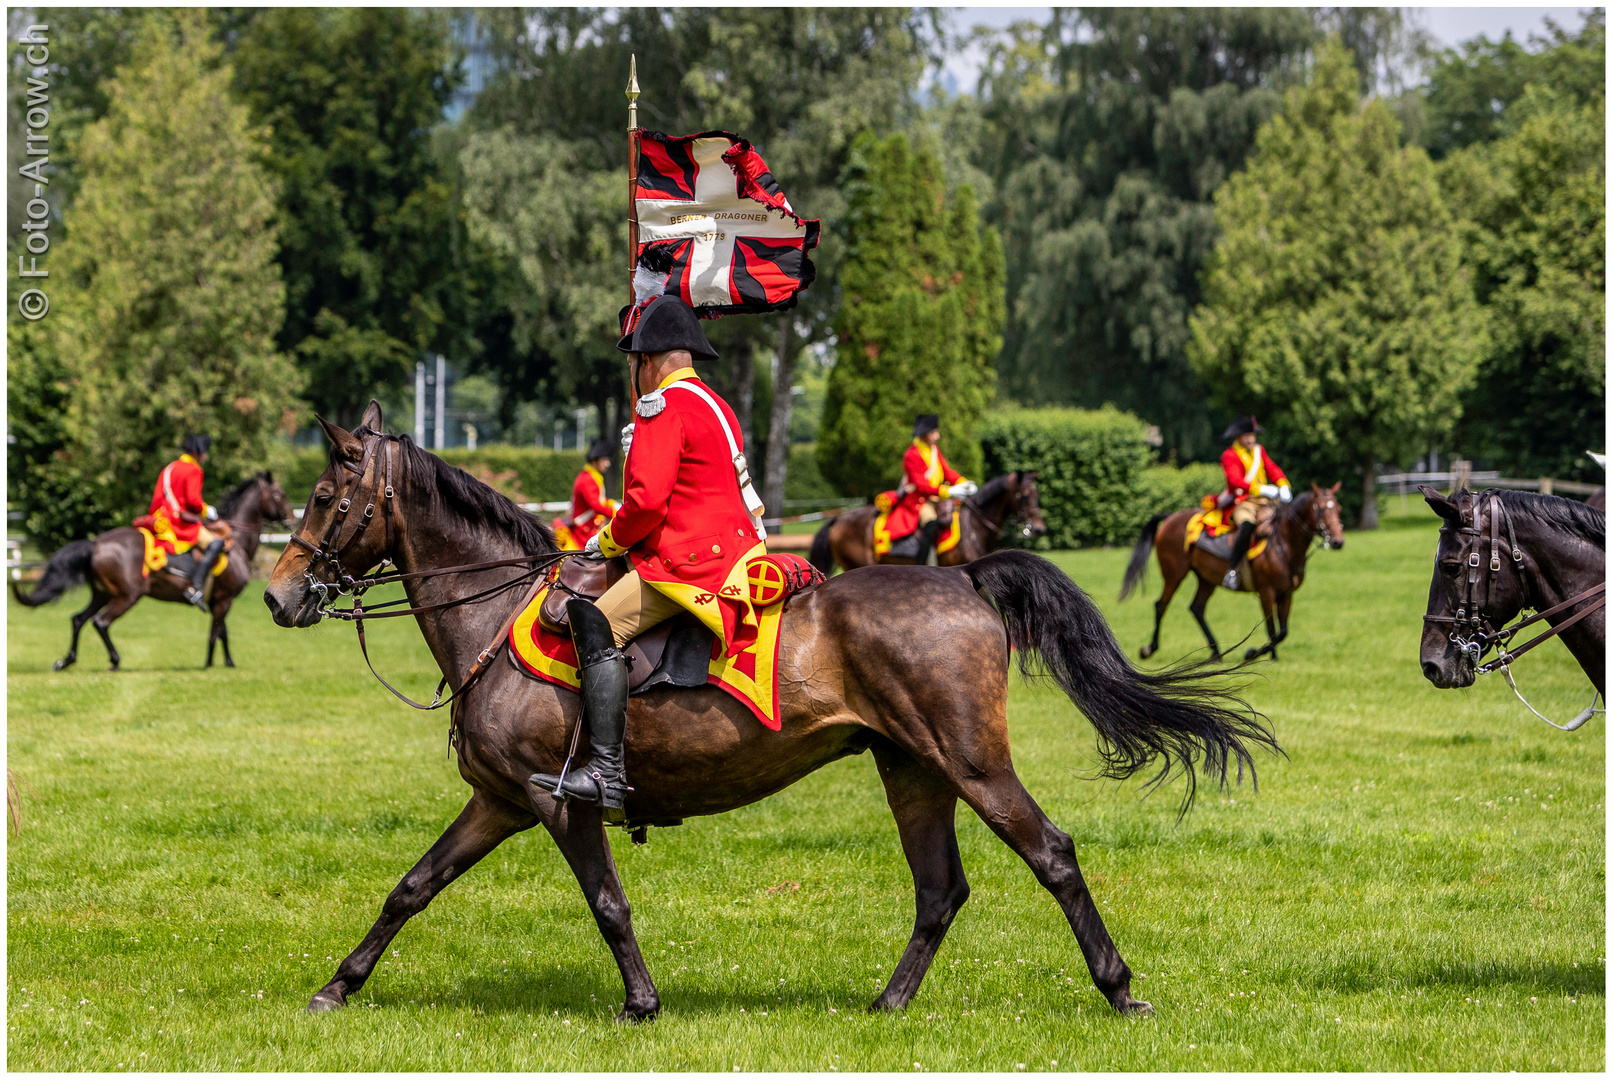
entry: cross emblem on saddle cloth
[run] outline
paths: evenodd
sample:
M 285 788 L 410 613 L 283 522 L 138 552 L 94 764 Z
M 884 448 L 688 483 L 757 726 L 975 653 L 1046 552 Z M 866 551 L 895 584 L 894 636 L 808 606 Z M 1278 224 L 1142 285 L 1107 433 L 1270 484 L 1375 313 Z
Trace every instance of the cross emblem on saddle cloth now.
M 704 317 L 793 307 L 797 293 L 812 283 L 816 271 L 807 253 L 818 244 L 819 221 L 799 218 L 751 143 L 727 132 L 706 132 L 679 138 L 645 130 L 641 132 L 635 195 L 641 255 L 650 247 L 667 247 L 673 265 L 666 285 Z

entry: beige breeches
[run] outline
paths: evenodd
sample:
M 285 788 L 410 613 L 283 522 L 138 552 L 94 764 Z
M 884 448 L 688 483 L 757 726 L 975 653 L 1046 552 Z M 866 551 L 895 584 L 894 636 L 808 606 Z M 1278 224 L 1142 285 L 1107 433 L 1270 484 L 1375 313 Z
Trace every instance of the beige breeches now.
M 918 513 L 918 520 L 920 528 L 937 519 L 938 513 L 936 508 L 938 500 L 934 499 L 928 499 L 920 507 Z
M 1261 497 L 1252 497 L 1236 505 L 1233 510 L 1231 519 L 1234 524 L 1257 524 L 1262 515 L 1262 511 L 1271 504 L 1269 500 Z
M 635 569 L 615 583 L 595 603 L 609 621 L 616 646 L 624 648 L 631 639 L 681 612 L 683 607 L 642 579 Z

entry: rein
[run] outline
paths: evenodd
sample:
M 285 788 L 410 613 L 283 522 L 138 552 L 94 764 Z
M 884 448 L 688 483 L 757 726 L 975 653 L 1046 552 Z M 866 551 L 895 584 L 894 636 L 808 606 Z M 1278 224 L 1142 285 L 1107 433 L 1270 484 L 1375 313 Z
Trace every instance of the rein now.
M 1502 565 L 1500 535 L 1504 523 L 1510 556 L 1526 602 L 1530 591 L 1523 554 L 1516 541 L 1514 528 L 1498 495 L 1490 495 L 1490 555 L 1487 574 L 1483 573 L 1484 507 L 1482 496 L 1474 498 L 1472 527 L 1441 527 L 1441 533 L 1475 537 L 1464 561 L 1467 569 L 1456 615 L 1424 615 L 1424 623 L 1451 624 L 1450 641 L 1472 662 L 1476 675 L 1487 675 L 1499 670 L 1517 697 L 1534 715 L 1558 730 L 1573 731 L 1604 709 L 1594 708 L 1599 694 L 1593 695 L 1592 705 L 1565 725 L 1558 725 L 1541 714 L 1520 693 L 1510 670 L 1511 664 L 1537 646 L 1606 607 L 1606 580 L 1505 628 L 1495 629 L 1484 609 L 1486 598 L 1493 602 Z M 1514 649 L 1506 648 L 1522 629 L 1589 601 L 1588 605 Z M 1497 650 L 1496 658 L 1481 664 L 1481 657 L 1493 648 Z M 1471 631 L 1471 636 L 1464 636 L 1464 628 Z
M 392 544 L 395 489 L 391 479 L 396 435 L 377 433 L 376 441 L 367 445 L 357 467 L 345 459 L 340 464 L 351 474 L 331 521 L 317 546 L 296 532 L 289 540 L 310 553 L 310 562 L 303 572 L 310 590 L 317 595 L 316 609 L 321 619 L 332 618 L 353 622 L 367 667 L 379 683 L 400 700 L 417 710 L 429 711 L 451 705 L 474 685 L 500 650 L 515 620 L 547 580 L 549 568 L 582 552 L 549 552 L 411 572 L 387 572 L 356 577 L 344 572 L 340 556 L 352 550 L 374 516 L 378 496 L 381 502 L 387 549 Z M 457 689 L 444 700 L 448 677 L 443 675 L 429 704 L 422 704 L 401 693 L 376 671 L 367 650 L 364 620 L 418 615 L 485 601 L 522 585 L 531 585 L 521 603 L 516 606 L 495 638 L 479 654 Z M 366 611 L 361 600 L 365 591 L 377 586 L 516 566 L 532 566 L 526 573 L 466 596 L 433 604 L 396 608 L 409 602 L 408 598 L 384 602 Z M 384 445 L 384 486 L 381 467 L 376 464 L 374 482 L 368 490 L 366 505 L 353 532 L 341 542 L 355 492 L 371 469 L 376 449 Z M 330 607 L 335 595 L 351 595 L 353 604 L 346 609 Z M 326 583 L 313 575 L 320 565 L 328 566 L 335 580 Z

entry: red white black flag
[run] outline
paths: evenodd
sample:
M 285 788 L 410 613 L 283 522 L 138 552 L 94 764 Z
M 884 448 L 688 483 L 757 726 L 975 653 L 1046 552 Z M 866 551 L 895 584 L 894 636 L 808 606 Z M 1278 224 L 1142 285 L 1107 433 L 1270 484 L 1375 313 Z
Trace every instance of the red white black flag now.
M 820 221 L 798 217 L 752 144 L 730 132 L 714 131 L 679 137 L 641 130 L 635 198 L 639 241 L 638 262 L 666 276 L 665 292 L 676 291 L 702 318 L 793 308 L 798 294 L 814 281 L 815 269 L 808 253 L 818 244 Z

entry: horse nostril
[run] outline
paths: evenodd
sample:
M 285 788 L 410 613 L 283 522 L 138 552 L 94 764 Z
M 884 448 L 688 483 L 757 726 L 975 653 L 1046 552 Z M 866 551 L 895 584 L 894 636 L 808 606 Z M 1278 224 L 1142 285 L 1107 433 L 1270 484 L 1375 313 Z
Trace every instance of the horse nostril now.
M 1425 679 L 1432 682 L 1437 681 L 1440 674 L 1439 667 L 1435 662 L 1429 661 L 1423 663 L 1422 668 Z

